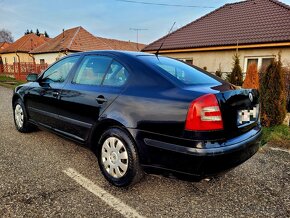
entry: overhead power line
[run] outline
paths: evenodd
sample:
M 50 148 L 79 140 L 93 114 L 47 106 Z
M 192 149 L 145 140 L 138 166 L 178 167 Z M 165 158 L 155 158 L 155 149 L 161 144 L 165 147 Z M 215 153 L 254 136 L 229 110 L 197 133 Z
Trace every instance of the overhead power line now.
M 199 8 L 214 8 L 216 7 L 209 6 L 205 6 L 189 5 L 173 4 L 160 3 L 148 2 L 139 1 L 127 0 L 114 0 L 117 1 L 129 3 L 142 4 L 150 5 L 165 6 L 178 7 L 182 7 Z

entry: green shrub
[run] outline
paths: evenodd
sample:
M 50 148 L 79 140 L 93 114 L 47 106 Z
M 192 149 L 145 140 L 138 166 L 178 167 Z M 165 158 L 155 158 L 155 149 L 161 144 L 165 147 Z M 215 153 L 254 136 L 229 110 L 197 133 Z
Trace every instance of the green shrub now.
M 221 78 L 222 76 L 221 68 L 221 64 L 219 64 L 219 67 L 215 73 L 215 75 Z
M 286 98 L 287 99 L 286 102 L 287 102 L 286 105 L 287 105 L 286 107 L 288 112 L 290 112 L 290 66 L 286 67 L 283 68 L 285 82 Z
M 286 94 L 285 85 L 284 74 L 282 70 L 281 55 L 279 54 L 278 60 L 273 60 L 271 64 L 267 67 L 266 72 L 262 75 L 260 87 L 261 117 L 262 126 L 263 125 L 268 127 L 278 125 L 282 123 L 286 115 Z
M 243 78 L 242 71 L 240 64 L 240 62 L 238 54 L 236 53 L 233 57 L 234 62 L 233 64 L 233 68 L 231 73 L 228 77 L 228 81 L 233 84 L 239 86 L 241 86 L 243 82 Z
M 217 71 L 216 70 L 215 75 L 221 78 L 222 76 L 222 72 L 221 71 Z

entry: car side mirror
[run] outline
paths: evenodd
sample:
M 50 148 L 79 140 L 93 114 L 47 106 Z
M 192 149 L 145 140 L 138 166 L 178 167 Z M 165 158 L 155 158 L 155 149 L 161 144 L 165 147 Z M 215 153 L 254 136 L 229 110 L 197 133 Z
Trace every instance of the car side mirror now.
M 26 78 L 27 81 L 30 82 L 36 82 L 38 78 L 38 74 L 32 73 L 33 74 L 28 74 Z

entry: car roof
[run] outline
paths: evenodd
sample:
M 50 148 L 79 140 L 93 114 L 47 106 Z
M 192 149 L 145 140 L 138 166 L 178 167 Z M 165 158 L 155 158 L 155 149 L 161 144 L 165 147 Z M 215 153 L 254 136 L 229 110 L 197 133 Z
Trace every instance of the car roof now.
M 129 57 L 146 56 L 154 56 L 154 54 L 153 54 L 142 52 L 127 51 L 121 50 L 92 50 L 94 51 L 89 51 L 74 53 L 77 54 L 107 54 L 111 54 L 117 56 L 125 56 Z

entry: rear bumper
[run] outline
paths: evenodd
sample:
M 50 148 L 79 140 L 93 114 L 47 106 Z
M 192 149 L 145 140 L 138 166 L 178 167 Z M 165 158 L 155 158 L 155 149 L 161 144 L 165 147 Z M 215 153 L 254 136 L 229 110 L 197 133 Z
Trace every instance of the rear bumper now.
M 212 175 L 215 175 L 228 170 L 242 163 L 251 157 L 258 151 L 260 144 L 261 128 L 257 126 L 250 131 L 240 136 L 219 144 L 204 144 L 204 148 L 194 148 L 188 146 L 188 141 L 185 142 L 186 146 L 183 146 L 180 140 L 178 144 L 174 143 L 168 143 L 168 140 L 159 141 L 156 137 L 150 138 L 150 134 L 139 132 L 137 142 L 142 142 L 146 148 L 146 159 L 143 164 L 143 166 L 152 168 L 161 169 L 181 174 L 193 175 L 199 177 L 204 177 Z M 195 146 L 198 142 L 194 142 Z M 162 136 L 163 140 L 164 136 Z

